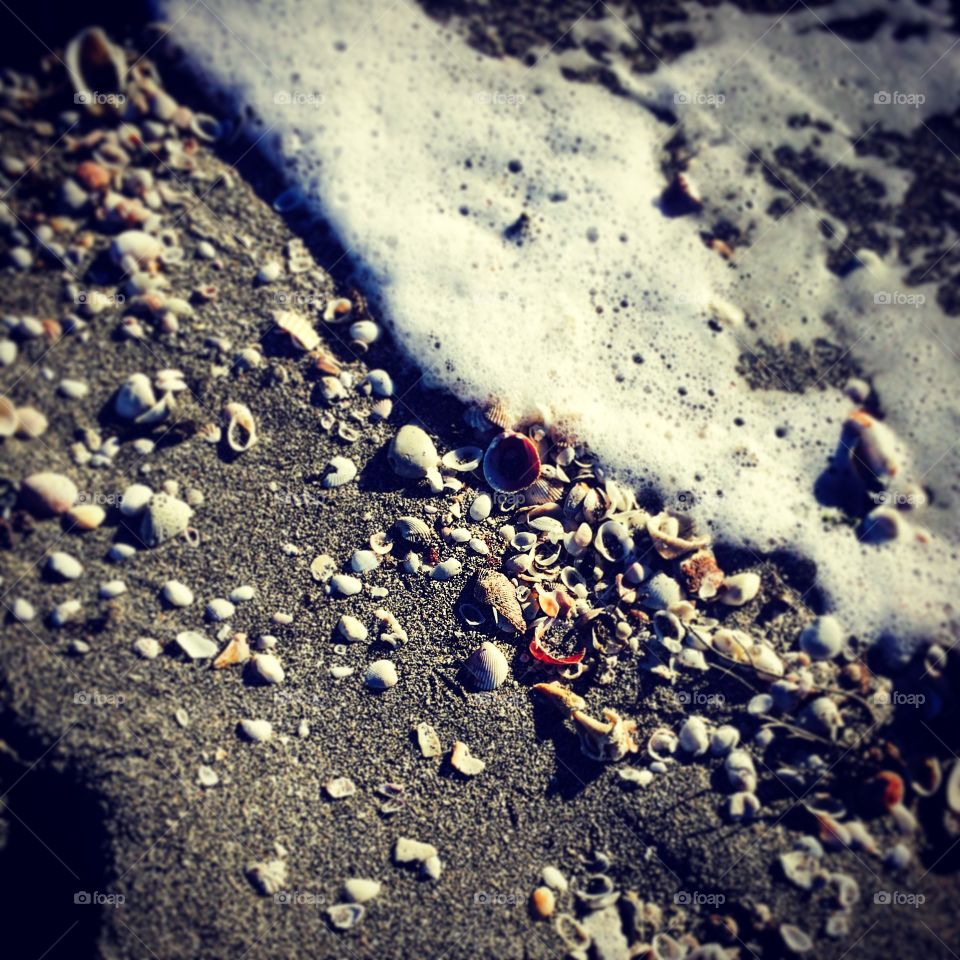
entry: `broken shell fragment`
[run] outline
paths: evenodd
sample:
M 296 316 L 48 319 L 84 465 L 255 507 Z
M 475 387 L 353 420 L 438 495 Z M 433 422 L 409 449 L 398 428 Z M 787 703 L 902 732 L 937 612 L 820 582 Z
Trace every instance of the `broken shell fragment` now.
M 655 550 L 662 558 L 671 560 L 704 547 L 709 543 L 709 538 L 693 536 L 693 523 L 689 517 L 669 512 L 664 512 L 650 518 L 647 522 L 647 530 Z
M 236 453 L 241 453 L 246 451 L 256 444 L 258 438 L 255 421 L 252 412 L 249 407 L 242 403 L 232 402 L 226 404 L 223 409 L 223 413 L 226 424 L 225 440 L 230 450 Z
M 114 400 L 114 411 L 121 419 L 135 421 L 156 406 L 157 400 L 153 387 L 149 378 L 144 373 L 135 373 L 130 375 L 118 390 Z
M 422 756 L 425 758 L 437 757 L 441 755 L 442 751 L 442 747 L 436 731 L 433 726 L 425 722 L 417 723 L 416 730 L 417 742 Z
M 495 438 L 488 447 L 483 460 L 484 477 L 494 490 L 504 493 L 517 493 L 531 486 L 540 477 L 541 461 L 537 447 L 530 438 L 523 434 L 512 432 L 504 432 Z
M 535 684 L 532 689 L 543 695 L 551 705 L 566 717 L 571 717 L 574 712 L 584 710 L 586 706 L 586 701 L 571 689 L 555 680 L 550 682 Z
M 222 669 L 228 666 L 246 662 L 250 657 L 250 650 L 246 633 L 235 633 L 224 649 L 213 662 L 213 668 Z
M 475 689 L 481 691 L 491 691 L 497 689 L 505 680 L 509 672 L 509 668 L 506 658 L 497 646 L 490 641 L 486 641 L 467 659 L 464 669 L 471 686 Z
M 472 755 L 465 742 L 457 740 L 453 743 L 450 760 L 451 766 L 464 776 L 471 777 L 479 775 L 485 769 L 486 763 L 480 759 Z
M 604 721 L 600 721 L 577 709 L 571 715 L 576 727 L 582 752 L 592 759 L 604 762 L 617 762 L 628 754 L 639 749 L 635 738 L 636 722 L 623 718 L 612 709 L 606 708 L 603 712 Z

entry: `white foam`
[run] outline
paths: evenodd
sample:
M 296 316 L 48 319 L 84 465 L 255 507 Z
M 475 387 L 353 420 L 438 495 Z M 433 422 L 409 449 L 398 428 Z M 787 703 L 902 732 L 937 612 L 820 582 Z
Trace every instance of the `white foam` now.
M 433 383 L 468 399 L 502 395 L 519 412 L 539 402 L 573 418 L 604 460 L 635 480 L 656 483 L 668 503 L 682 490 L 696 493 L 698 516 L 720 536 L 758 551 L 788 545 L 816 561 L 821 584 L 841 618 L 867 638 L 888 630 L 905 638 L 945 626 L 945 605 L 957 576 L 960 529 L 951 488 L 960 469 L 955 394 L 958 340 L 925 286 L 926 307 L 874 306 L 876 292 L 906 293 L 900 268 L 871 257 L 844 281 L 827 271 L 819 213 L 801 206 L 780 223 L 764 212 L 775 194 L 758 171 L 745 173 L 749 148 L 804 147 L 817 135 L 822 158 L 882 175 L 897 200 L 906 187 L 903 174 L 856 156 L 852 142 L 875 121 L 905 132 L 949 99 L 957 81 L 956 59 L 947 55 L 920 78 L 949 45 L 948 33 L 895 45 L 887 25 L 869 45 L 840 42 L 809 8 L 789 17 L 749 16 L 727 6 L 695 13 L 696 47 L 668 67 L 638 78 L 614 55 L 610 65 L 636 100 L 562 80 L 559 67 L 587 62 L 582 49 L 560 55 L 545 50 L 535 68 L 482 57 L 410 4 L 333 0 L 320 9 L 306 0 L 250 7 L 235 0 L 173 0 L 166 7 L 174 36 L 201 72 L 258 114 L 267 128 L 262 144 L 310 194 L 378 289 L 395 336 Z M 826 336 L 849 349 L 877 384 L 892 424 L 910 444 L 917 474 L 936 491 L 938 506 L 924 517 L 939 533 L 935 544 L 861 545 L 850 527 L 824 523 L 812 489 L 835 447 L 850 403 L 834 388 L 795 393 L 751 390 L 736 369 L 740 353 L 759 335 L 772 343 Z M 672 134 L 641 102 L 675 109 L 698 154 L 692 170 L 705 195 L 740 225 L 755 224 L 754 245 L 740 252 L 735 269 L 703 245 L 695 218 L 668 219 L 659 212 L 662 147 Z M 708 305 L 719 297 L 743 307 L 758 329 L 711 331 Z M 601 30 L 629 46 L 631 28 L 610 6 L 600 27 L 582 21 L 572 35 L 582 39 Z M 927 101 L 919 106 L 873 103 L 874 92 L 916 93 L 921 85 Z M 786 117 L 804 111 L 833 125 L 833 133 L 787 127 Z M 529 219 L 521 246 L 504 236 L 523 214 Z M 918 7 L 914 18 L 938 25 L 944 14 Z M 857 6 L 838 2 L 831 15 L 849 15 Z

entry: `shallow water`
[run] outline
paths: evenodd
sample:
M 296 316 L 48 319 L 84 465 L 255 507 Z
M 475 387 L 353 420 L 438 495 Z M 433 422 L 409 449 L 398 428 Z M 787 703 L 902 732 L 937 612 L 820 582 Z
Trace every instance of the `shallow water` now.
M 431 381 L 467 399 L 505 397 L 517 415 L 539 405 L 572 424 L 617 472 L 658 489 L 668 506 L 693 509 L 714 534 L 756 551 L 786 546 L 814 559 L 828 600 L 847 624 L 867 638 L 888 632 L 905 639 L 946 626 L 960 531 L 955 488 L 960 469 L 957 390 L 960 336 L 937 304 L 934 283 L 906 286 L 910 266 L 936 266 L 937 249 L 897 250 L 898 230 L 879 217 L 890 251 L 844 250 L 845 216 L 824 213 L 814 189 L 837 171 L 852 171 L 852 202 L 875 190 L 880 207 L 895 209 L 913 182 L 912 172 L 858 149 L 879 130 L 914 136 L 924 122 L 948 106 L 960 71 L 938 8 L 905 7 L 861 43 L 825 26 L 826 10 L 801 9 L 788 16 L 745 14 L 730 6 L 688 9 L 693 49 L 647 74 L 631 73 L 629 51 L 650 42 L 622 7 L 604 4 L 535 51 L 530 63 L 484 57 L 412 4 L 356 0 L 259 4 L 174 0 L 165 7 L 173 35 L 201 73 L 262 120 L 255 137 L 317 205 L 376 294 L 398 341 Z M 863 371 L 901 442 L 899 479 L 914 480 L 934 496 L 916 520 L 934 531 L 934 541 L 868 545 L 829 506 L 823 478 L 853 404 L 841 390 L 847 368 Z M 666 217 L 658 201 L 665 185 L 665 147 L 681 130 L 694 157 L 688 169 L 707 205 L 701 216 Z M 756 346 L 812 345 L 822 337 L 840 348 L 794 385 Z M 768 208 L 789 195 L 774 185 L 773 167 L 793 149 L 823 160 L 817 174 L 798 180 L 795 209 L 778 219 Z M 725 219 L 746 238 L 730 262 L 706 245 L 701 234 Z M 623 94 L 564 79 L 562 72 L 596 65 L 599 43 L 607 74 L 618 79 Z M 837 250 L 860 265 L 841 276 L 827 268 L 828 252 Z M 829 8 L 831 24 L 867 8 L 843 2 Z M 892 35 L 907 22 L 929 27 L 898 43 Z M 763 374 L 773 389 L 751 388 L 744 367 Z

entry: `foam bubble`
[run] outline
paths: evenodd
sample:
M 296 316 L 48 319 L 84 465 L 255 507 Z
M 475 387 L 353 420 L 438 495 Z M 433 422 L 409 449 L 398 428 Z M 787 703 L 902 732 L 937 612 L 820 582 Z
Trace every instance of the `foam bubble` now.
M 694 49 L 648 76 L 635 77 L 614 49 L 635 40 L 634 28 L 610 7 L 601 22 L 581 21 L 571 36 L 580 43 L 564 54 L 543 51 L 535 66 L 483 57 L 408 3 L 385 6 L 369 0 L 259 4 L 174 0 L 166 5 L 174 37 L 205 76 L 255 112 L 265 124 L 262 144 L 315 201 L 378 296 L 398 341 L 432 382 L 466 399 L 502 396 L 518 413 L 540 403 L 571 419 L 607 463 L 635 481 L 656 484 L 669 506 L 692 492 L 700 520 L 718 535 L 758 552 L 786 546 L 815 560 L 820 584 L 843 621 L 869 638 L 887 630 L 906 638 L 946 626 L 946 601 L 957 572 L 958 524 L 951 487 L 959 471 L 957 414 L 947 385 L 957 381 L 957 341 L 927 284 L 911 291 L 927 296 L 924 311 L 896 299 L 875 303 L 877 292 L 907 295 L 900 268 L 869 253 L 845 280 L 827 270 L 823 212 L 804 196 L 782 220 L 767 211 L 783 197 L 753 153 L 815 147 L 828 172 L 837 164 L 871 175 L 894 203 L 907 189 L 903 171 L 857 154 L 856 141 L 874 124 L 908 133 L 956 88 L 956 63 L 940 55 L 935 31 L 896 46 L 892 21 L 867 45 L 840 40 L 809 8 L 789 17 L 753 16 L 727 6 L 693 13 Z M 775 390 L 755 389 L 744 375 L 744 355 L 764 358 L 757 343 L 814 348 L 819 337 L 841 345 L 836 363 L 859 364 L 879 389 L 889 420 L 910 446 L 916 477 L 936 490 L 938 505 L 925 516 L 940 538 L 928 547 L 909 539 L 880 547 L 865 545 L 814 496 L 852 406 L 830 376 L 797 392 L 767 363 Z M 690 168 L 715 217 L 723 215 L 752 238 L 731 264 L 702 242 L 703 219 L 664 216 L 659 207 L 666 142 L 678 132 L 657 118 L 674 111 L 696 156 Z M 559 68 L 585 64 L 584 40 L 605 39 L 611 49 L 608 65 L 631 95 L 617 98 L 598 85 L 567 83 Z M 935 64 L 923 79 L 924 104 L 898 102 L 891 93 L 919 93 L 916 63 Z M 744 310 L 748 323 L 728 325 L 715 321 L 720 301 Z M 915 16 L 935 26 L 944 15 L 918 6 Z M 855 3 L 833 5 L 836 18 L 857 11 Z M 789 123 L 805 113 L 818 125 Z

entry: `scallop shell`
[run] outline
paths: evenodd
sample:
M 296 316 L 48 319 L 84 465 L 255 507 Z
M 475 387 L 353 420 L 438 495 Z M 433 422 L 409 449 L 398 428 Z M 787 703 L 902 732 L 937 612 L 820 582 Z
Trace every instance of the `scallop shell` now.
M 249 407 L 244 404 L 236 402 L 231 402 L 224 405 L 223 412 L 226 423 L 226 442 L 229 449 L 236 453 L 245 452 L 255 445 L 258 439 L 255 421 L 252 412 Z
M 352 459 L 340 456 L 333 456 L 328 464 L 326 472 L 321 482 L 321 486 L 325 489 L 334 489 L 342 486 L 352 481 L 357 476 L 358 470 L 357 465 Z
M 464 668 L 471 686 L 475 689 L 481 691 L 489 691 L 497 689 L 505 680 L 509 672 L 509 668 L 506 658 L 499 648 L 491 642 L 485 641 L 467 660 Z
M 506 493 L 517 493 L 529 487 L 538 479 L 541 469 L 541 461 L 537 447 L 530 438 L 523 434 L 514 432 L 504 432 L 495 438 L 488 447 L 483 460 L 483 471 L 486 480 L 495 491 Z
M 301 350 L 308 352 L 317 348 L 321 344 L 321 339 L 308 320 L 296 311 L 286 310 L 273 311 L 273 321 L 279 330 L 290 337 L 293 344 Z
M 521 606 L 516 594 L 516 589 L 507 577 L 496 571 L 487 571 L 478 576 L 473 592 L 475 599 L 491 607 L 520 634 L 525 633 L 526 627 Z
M 401 538 L 411 543 L 425 545 L 432 539 L 432 531 L 428 524 L 416 517 L 410 516 L 399 517 L 394 525 Z

